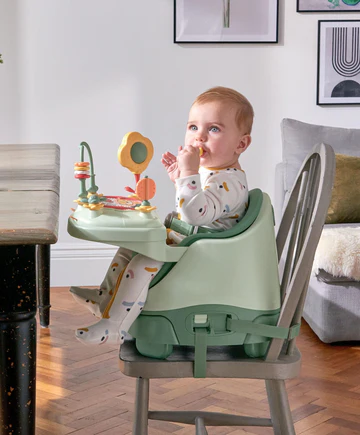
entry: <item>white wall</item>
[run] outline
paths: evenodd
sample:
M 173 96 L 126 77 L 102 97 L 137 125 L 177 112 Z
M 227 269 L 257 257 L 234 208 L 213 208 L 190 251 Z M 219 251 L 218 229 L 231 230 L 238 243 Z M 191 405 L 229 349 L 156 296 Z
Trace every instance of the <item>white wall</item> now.
M 199 93 L 214 85 L 232 86 L 246 95 L 253 104 L 256 113 L 252 145 L 242 158 L 242 165 L 247 172 L 250 188 L 259 187 L 273 196 L 275 164 L 281 160 L 281 142 L 279 124 L 283 117 L 292 117 L 307 122 L 350 127 L 358 127 L 359 107 L 316 107 L 317 19 L 359 19 L 360 14 L 296 14 L 296 0 L 280 0 L 280 44 L 188 44 L 178 45 L 173 43 L 173 0 L 61 0 L 0 0 L 0 48 L 5 62 L 0 68 L 0 143 L 58 143 L 61 147 L 61 201 L 59 243 L 53 246 L 52 285 L 95 285 L 99 283 L 114 248 L 72 239 L 65 230 L 71 204 L 78 192 L 78 183 L 73 177 L 73 164 L 78 158 L 78 144 L 85 140 L 92 146 L 99 190 L 106 194 L 123 194 L 123 186 L 133 183 L 133 176 L 117 163 L 116 152 L 124 133 L 133 130 L 139 131 L 153 141 L 156 153 L 146 173 L 157 180 L 157 194 L 154 201 L 162 218 L 173 208 L 173 188 L 159 161 L 164 150 L 175 150 L 182 143 L 189 106 Z
M 9 0 L 6 1 L 0 0 L 0 52 L 6 60 L 6 64 L 0 64 L 0 143 L 17 143 L 20 139 L 20 117 L 21 119 L 20 97 L 19 66 L 18 61 L 20 56 L 18 18 L 18 4 Z

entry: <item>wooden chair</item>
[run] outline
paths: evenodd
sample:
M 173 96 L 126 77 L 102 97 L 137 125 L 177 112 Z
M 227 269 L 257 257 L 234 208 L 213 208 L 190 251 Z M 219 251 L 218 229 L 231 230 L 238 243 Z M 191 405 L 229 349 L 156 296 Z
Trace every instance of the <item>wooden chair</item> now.
M 193 377 L 194 353 L 191 347 L 174 346 L 174 352 L 165 360 L 150 358 L 140 355 L 135 346 L 134 341 L 127 341 L 120 348 L 120 369 L 125 375 L 137 378 L 136 397 L 133 434 L 144 435 L 148 434 L 148 419 L 176 422 L 195 425 L 197 435 L 207 434 L 206 426 L 264 426 L 273 427 L 275 435 L 293 435 L 295 432 L 284 381 L 296 377 L 300 372 L 301 356 L 295 344 L 295 336 L 294 331 L 298 330 L 315 252 L 326 216 L 330 200 L 335 168 L 335 157 L 333 149 L 329 145 L 322 144 L 316 146 L 305 160 L 292 190 L 279 227 L 277 238 L 277 246 L 281 283 L 281 309 L 277 326 L 269 327 L 268 334 L 271 338 L 265 358 L 249 358 L 243 351 L 242 346 L 218 346 L 208 347 L 207 356 L 206 377 L 221 378 L 248 378 L 265 380 L 270 410 L 270 418 L 258 418 L 200 411 L 149 411 L 149 379 L 154 378 L 180 378 Z

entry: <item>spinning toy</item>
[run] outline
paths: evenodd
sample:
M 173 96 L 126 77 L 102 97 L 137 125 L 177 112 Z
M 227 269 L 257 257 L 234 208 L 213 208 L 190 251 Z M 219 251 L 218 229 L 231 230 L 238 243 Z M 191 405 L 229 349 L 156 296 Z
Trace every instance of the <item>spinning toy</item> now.
M 80 183 L 80 191 L 76 200 L 78 206 L 69 217 L 68 224 L 68 233 L 77 238 L 105 243 L 117 246 L 122 246 L 160 261 L 177 261 L 186 250 L 180 249 L 175 251 L 166 245 L 166 229 L 155 212 L 156 207 L 149 202 L 156 194 L 156 185 L 153 179 L 141 175 L 146 169 L 153 156 L 153 145 L 149 139 L 136 132 L 132 132 L 125 135 L 118 151 L 118 159 L 121 165 L 130 170 L 134 175 L 136 184 L 134 189 L 128 186 L 123 187 L 129 195 L 105 195 L 98 193 L 99 189 L 95 182 L 94 162 L 90 146 L 85 142 L 80 143 L 80 160 L 74 164 L 75 177 Z M 90 161 L 85 161 L 84 155 L 86 150 Z

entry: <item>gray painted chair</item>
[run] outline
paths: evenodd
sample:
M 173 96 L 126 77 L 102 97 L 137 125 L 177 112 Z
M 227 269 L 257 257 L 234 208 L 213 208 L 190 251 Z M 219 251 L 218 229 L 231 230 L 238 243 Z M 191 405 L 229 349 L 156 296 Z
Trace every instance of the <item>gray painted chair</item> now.
M 327 212 L 330 200 L 335 168 L 335 154 L 330 146 L 322 144 L 315 147 L 305 160 L 292 190 L 278 231 L 277 242 L 278 257 L 281 265 L 281 286 L 282 304 L 279 319 L 275 329 L 282 332 L 287 331 L 287 338 L 271 338 L 265 358 L 247 358 L 240 346 L 216 346 L 207 348 L 207 360 L 206 377 L 223 378 L 242 378 L 265 379 L 271 418 L 259 418 L 198 411 L 149 411 L 149 379 L 154 378 L 180 378 L 193 377 L 194 354 L 191 347 L 179 347 L 165 360 L 154 359 L 143 356 L 138 353 L 133 341 L 124 342 L 120 352 L 120 369 L 125 375 L 137 378 L 136 397 L 133 434 L 144 435 L 148 434 L 148 419 L 177 422 L 195 425 L 197 435 L 207 434 L 206 426 L 264 426 L 273 427 L 275 435 L 291 435 L 295 433 L 284 380 L 296 377 L 300 372 L 301 356 L 295 344 L 295 339 L 291 333 L 300 321 L 313 260 Z

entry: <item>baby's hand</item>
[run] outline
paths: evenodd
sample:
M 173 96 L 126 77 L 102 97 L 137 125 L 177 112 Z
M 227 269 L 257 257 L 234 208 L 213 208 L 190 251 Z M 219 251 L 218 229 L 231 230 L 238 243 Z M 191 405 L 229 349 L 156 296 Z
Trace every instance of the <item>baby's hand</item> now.
M 176 156 L 169 152 L 165 152 L 162 156 L 161 162 L 164 166 L 168 173 L 170 180 L 175 183 L 175 180 L 180 177 L 180 170 L 179 170 Z M 180 152 L 182 149 L 181 145 L 178 150 Z
M 200 162 L 200 157 L 198 148 L 191 145 L 187 145 L 183 150 L 179 150 L 179 153 L 177 159 L 178 167 L 180 171 L 180 176 L 183 177 L 194 175 L 198 174 Z

